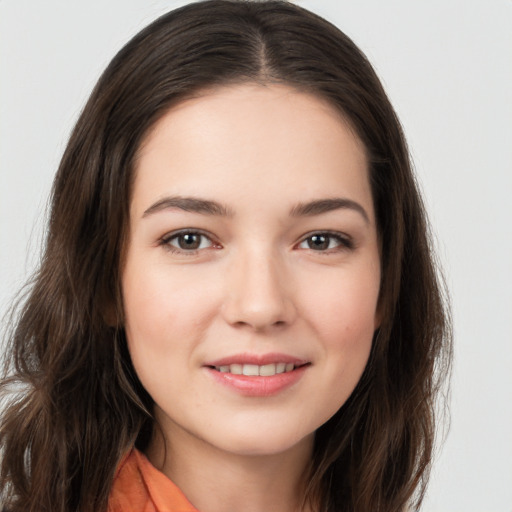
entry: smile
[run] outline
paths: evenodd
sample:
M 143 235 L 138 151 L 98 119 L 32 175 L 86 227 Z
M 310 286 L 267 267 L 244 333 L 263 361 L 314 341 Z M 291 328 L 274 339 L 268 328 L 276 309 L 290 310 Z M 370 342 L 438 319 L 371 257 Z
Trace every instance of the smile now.
M 263 355 L 239 354 L 207 363 L 203 367 L 214 381 L 238 394 L 251 397 L 268 397 L 276 395 L 297 384 L 311 366 L 313 362 L 282 354 L 267 354 Z
M 293 371 L 297 366 L 293 363 L 278 362 L 280 363 L 272 363 L 263 365 L 249 364 L 239 364 L 237 363 L 229 365 L 215 366 L 214 369 L 222 373 L 229 373 L 234 375 L 257 376 L 272 376 Z

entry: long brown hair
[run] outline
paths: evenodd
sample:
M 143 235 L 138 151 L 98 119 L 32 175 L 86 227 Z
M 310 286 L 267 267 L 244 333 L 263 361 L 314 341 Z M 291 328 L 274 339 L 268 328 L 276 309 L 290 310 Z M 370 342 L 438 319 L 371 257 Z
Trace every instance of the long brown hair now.
M 173 105 L 203 89 L 230 83 L 284 83 L 327 100 L 344 115 L 366 146 L 381 249 L 382 278 L 380 300 L 383 321 L 376 335 L 367 367 L 353 394 L 335 415 L 317 431 L 310 476 L 304 494 L 306 500 L 325 511 L 394 512 L 421 504 L 433 450 L 435 399 L 449 368 L 451 352 L 450 326 L 432 250 L 424 208 L 413 176 L 406 144 L 399 121 L 373 69 L 354 43 L 334 26 L 314 14 L 287 2 L 213 0 L 191 4 L 166 14 L 135 36 L 117 55 L 100 78 L 71 135 L 54 182 L 48 232 L 43 257 L 9 335 L 2 388 L 6 404 L 0 424 L 0 492 L 9 511 L 94 512 L 104 510 L 120 457 L 134 444 L 143 450 L 153 429 L 152 402 L 134 372 L 126 346 L 120 285 L 120 268 L 127 226 L 134 162 L 141 140 L 157 120 Z

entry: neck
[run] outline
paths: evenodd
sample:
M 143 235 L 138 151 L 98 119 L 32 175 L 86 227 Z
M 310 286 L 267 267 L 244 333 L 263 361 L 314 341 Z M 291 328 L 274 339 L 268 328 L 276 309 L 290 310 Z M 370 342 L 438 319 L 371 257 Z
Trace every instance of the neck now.
M 183 431 L 176 431 L 164 438 L 160 435 L 155 435 L 147 451 L 148 459 L 178 486 L 193 505 L 202 512 L 260 512 L 272 510 L 283 512 L 308 512 L 301 507 L 305 473 L 311 457 L 313 440 L 312 436 L 305 439 L 292 448 L 280 453 L 260 455 L 250 455 L 231 453 L 219 449 Z

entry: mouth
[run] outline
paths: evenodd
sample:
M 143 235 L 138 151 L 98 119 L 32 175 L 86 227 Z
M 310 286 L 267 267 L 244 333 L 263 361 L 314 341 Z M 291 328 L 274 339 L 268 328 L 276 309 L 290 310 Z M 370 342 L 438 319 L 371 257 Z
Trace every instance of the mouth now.
M 207 365 L 207 367 L 221 373 L 226 373 L 234 375 L 252 376 L 269 377 L 281 374 L 293 372 L 295 370 L 310 365 L 310 363 L 300 363 L 278 362 L 276 363 L 271 363 L 262 365 L 252 364 L 232 363 L 234 364 L 216 366 L 212 365 Z
M 203 367 L 214 381 L 234 392 L 247 397 L 266 397 L 275 396 L 298 385 L 313 363 L 312 361 L 281 353 L 253 354 L 245 353 L 233 355 L 205 363 Z

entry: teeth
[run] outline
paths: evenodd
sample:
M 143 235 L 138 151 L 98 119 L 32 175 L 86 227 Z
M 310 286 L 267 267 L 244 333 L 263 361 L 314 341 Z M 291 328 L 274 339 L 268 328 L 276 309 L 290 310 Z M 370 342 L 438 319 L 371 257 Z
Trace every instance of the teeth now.
M 259 374 L 259 369 L 258 365 L 245 364 L 242 371 L 243 375 L 250 376 L 258 376 Z
M 267 364 L 269 365 L 264 365 L 259 367 L 259 375 L 262 376 L 272 376 L 276 374 L 276 365 L 274 364 Z
M 231 373 L 237 375 L 241 375 L 243 372 L 243 368 L 241 364 L 233 364 L 229 366 L 229 373 Z
M 252 364 L 233 364 L 216 367 L 216 370 L 223 373 L 230 373 L 235 375 L 256 376 L 271 376 L 287 372 L 293 371 L 296 366 L 292 363 L 285 363 L 281 362 L 279 363 L 273 363 L 261 366 Z

